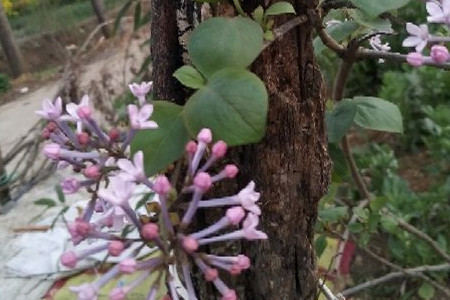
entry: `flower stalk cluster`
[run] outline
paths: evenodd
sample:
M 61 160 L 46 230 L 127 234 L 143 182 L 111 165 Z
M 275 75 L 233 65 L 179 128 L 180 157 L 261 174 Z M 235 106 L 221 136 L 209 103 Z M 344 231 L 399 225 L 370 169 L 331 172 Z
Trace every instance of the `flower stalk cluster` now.
M 412 23 L 406 23 L 406 29 L 410 36 L 405 39 L 402 45 L 405 47 L 411 47 L 415 49 L 415 52 L 408 53 L 407 62 L 411 65 L 417 67 L 427 63 L 433 63 L 442 64 L 448 62 L 450 59 L 450 55 L 446 43 L 450 42 L 450 37 L 439 34 L 434 35 L 429 32 L 429 29 L 427 24 L 416 25 Z M 426 7 L 428 14 L 427 21 L 430 23 L 440 24 L 444 26 L 450 26 L 450 0 L 430 0 L 426 2 Z M 424 55 L 423 53 L 427 46 L 430 46 L 429 55 Z
M 206 252 L 203 246 L 211 244 L 242 239 L 250 240 L 267 239 L 267 235 L 257 229 L 261 212 L 257 204 L 261 194 L 255 191 L 255 183 L 251 182 L 243 189 L 234 195 L 220 198 L 206 199 L 205 195 L 220 181 L 235 177 L 239 171 L 236 165 L 227 165 L 217 172 L 211 171 L 212 167 L 226 155 L 228 145 L 222 141 L 213 142 L 212 132 L 206 128 L 200 131 L 195 141 L 191 141 L 186 145 L 187 169 L 186 178 L 178 193 L 164 174 L 150 179 L 145 172 L 143 151 L 137 151 L 132 158 L 129 152 L 129 145 L 138 130 L 157 130 L 158 124 L 150 119 L 153 111 L 153 105 L 146 102 L 146 95 L 151 91 L 151 83 L 132 84 L 129 88 L 137 99 L 138 105 L 128 105 L 130 130 L 124 132 L 114 127 L 106 132 L 95 119 L 87 95 L 77 104 L 68 104 L 64 112 L 61 98 L 44 101 L 42 110 L 35 112 L 48 121 L 41 135 L 49 142 L 44 146 L 44 155 L 58 163 L 58 168 L 72 167 L 75 172 L 83 174 L 84 180 L 68 177 L 60 184 L 64 193 L 73 194 L 84 188 L 91 194 L 91 200 L 78 218 L 67 225 L 73 244 L 77 245 L 86 240 L 103 240 L 104 242 L 83 251 L 68 251 L 62 254 L 60 263 L 69 268 L 75 268 L 79 261 L 101 251 L 108 251 L 109 255 L 121 258 L 120 262 L 93 282 L 70 288 L 78 295 L 78 300 L 96 300 L 101 288 L 114 278 L 123 274 L 139 273 L 138 277 L 130 283 L 116 287 L 109 293 L 109 299 L 116 300 L 126 299 L 127 294 L 147 279 L 153 273 L 159 278 L 150 285 L 147 300 L 156 299 L 161 287 L 165 286 L 169 292 L 165 299 L 179 299 L 175 279 L 180 277 L 189 299 L 197 299 L 191 275 L 193 267 L 201 272 L 205 280 L 213 284 L 223 300 L 237 300 L 236 292 L 221 279 L 221 274 L 226 273 L 237 275 L 251 266 L 250 260 L 246 255 L 228 256 L 213 255 Z M 159 197 L 159 213 L 149 218 L 141 218 L 129 203 L 138 185 L 144 185 Z M 223 208 L 224 214 L 217 222 L 203 229 L 194 230 L 192 224 L 198 211 L 212 208 Z M 131 226 L 140 234 L 138 238 L 130 238 L 122 232 Z M 139 251 L 147 247 L 154 251 L 151 256 L 140 258 Z M 137 245 L 136 250 L 122 259 L 124 250 Z M 171 270 L 176 270 L 178 277 Z M 173 206 L 177 206 L 176 214 Z

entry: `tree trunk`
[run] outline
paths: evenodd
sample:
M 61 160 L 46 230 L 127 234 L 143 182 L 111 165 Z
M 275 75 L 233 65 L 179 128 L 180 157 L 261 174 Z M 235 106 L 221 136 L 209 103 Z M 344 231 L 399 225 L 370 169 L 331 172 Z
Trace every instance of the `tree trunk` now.
M 4 184 L 0 184 L 0 213 L 1 211 L 1 205 L 5 204 L 11 200 L 10 195 L 8 183 L 7 184 L 6 180 Z M 4 180 L 7 175 L 4 163 L 3 162 L 3 158 L 2 153 L 0 148 L 0 181 L 1 183 L 3 179 Z
M 314 58 L 312 43 L 313 28 L 309 23 L 296 28 L 274 43 L 260 55 L 251 68 L 264 80 L 270 96 L 267 131 L 264 139 L 257 145 L 245 147 L 239 154 L 240 160 L 239 164 L 243 181 L 239 183 L 244 186 L 250 180 L 255 180 L 262 196 L 260 205 L 262 209 L 261 227 L 269 236 L 269 241 L 246 243 L 242 244 L 244 251 L 251 257 L 253 265 L 251 269 L 245 276 L 245 283 L 239 286 L 240 299 L 257 300 L 305 300 L 316 299 L 317 285 L 313 230 L 317 216 L 318 202 L 324 194 L 329 183 L 330 163 L 326 148 L 326 139 L 324 122 L 325 102 L 323 95 L 323 80 Z M 182 63 L 180 59 L 180 46 L 174 34 L 176 1 L 152 0 L 153 9 L 157 18 L 152 18 L 152 38 L 157 44 L 153 43 L 152 52 L 154 67 L 153 73 L 155 92 L 158 99 L 177 99 L 181 90 L 176 88 L 172 74 Z M 317 6 L 317 0 L 291 0 L 299 15 Z M 242 2 L 248 13 L 259 5 L 265 7 L 277 1 L 257 0 L 247 0 Z M 202 285 L 199 299 L 215 299 Z M 276 24 L 281 25 L 293 16 L 276 17 Z
M 0 42 L 4 51 L 11 70 L 13 76 L 17 77 L 26 71 L 25 63 L 18 47 L 14 39 L 12 31 L 7 17 L 4 11 L 2 3 L 0 1 Z
M 101 24 L 105 23 L 106 19 L 104 13 L 105 15 L 105 9 L 103 0 L 91 0 L 91 3 L 94 11 L 98 20 L 98 23 Z M 108 25 L 103 25 L 101 29 L 104 37 L 107 39 L 111 36 Z

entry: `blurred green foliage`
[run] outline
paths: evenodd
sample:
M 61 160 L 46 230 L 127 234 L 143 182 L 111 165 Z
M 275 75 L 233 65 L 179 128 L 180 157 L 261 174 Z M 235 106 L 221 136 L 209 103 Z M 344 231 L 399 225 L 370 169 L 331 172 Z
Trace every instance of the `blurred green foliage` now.
M 10 89 L 11 87 L 10 81 L 7 75 L 0 73 L 0 94 L 4 93 Z

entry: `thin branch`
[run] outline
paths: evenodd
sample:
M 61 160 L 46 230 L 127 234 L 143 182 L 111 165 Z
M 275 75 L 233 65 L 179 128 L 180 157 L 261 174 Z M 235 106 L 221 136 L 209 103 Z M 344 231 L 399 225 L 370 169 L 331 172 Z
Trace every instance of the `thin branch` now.
M 438 254 L 442 257 L 448 262 L 450 263 L 450 257 L 445 251 L 441 249 L 437 243 L 428 235 L 407 222 L 391 213 L 388 214 L 393 217 L 396 221 L 398 226 L 404 230 L 414 235 L 424 241 L 428 243 L 435 251 Z
M 267 42 L 263 45 L 262 50 L 263 51 L 276 41 L 278 39 L 290 31 L 294 28 L 307 22 L 308 18 L 306 15 L 301 15 L 297 17 L 296 17 L 285 23 L 273 30 L 274 38 L 273 40 Z
M 404 268 L 401 267 L 397 265 L 378 255 L 367 248 L 362 248 L 360 249 L 380 262 L 392 268 L 407 274 Z M 450 298 L 450 290 L 433 280 L 428 276 L 424 274 L 418 274 L 418 278 L 419 277 L 426 281 L 440 291 L 445 294 Z
M 327 299 L 328 300 L 345 300 L 345 298 L 340 294 L 339 294 L 336 296 L 334 295 L 330 289 L 326 286 L 325 282 L 321 279 L 319 279 L 319 288 L 323 294 L 324 294 Z
M 407 269 L 402 270 L 404 271 L 393 272 L 375 279 L 356 286 L 348 289 L 344 290 L 341 294 L 346 297 L 350 297 L 364 290 L 378 285 L 398 278 L 409 277 L 420 277 L 423 272 L 440 272 L 450 270 L 450 264 L 439 264 L 441 265 L 424 266 Z

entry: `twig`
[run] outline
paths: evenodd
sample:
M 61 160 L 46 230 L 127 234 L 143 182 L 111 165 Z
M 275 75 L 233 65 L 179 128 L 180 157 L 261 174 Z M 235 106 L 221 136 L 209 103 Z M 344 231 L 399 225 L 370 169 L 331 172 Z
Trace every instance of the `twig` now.
M 324 281 L 321 279 L 319 279 L 319 288 L 323 294 L 324 294 L 327 299 L 328 300 L 345 300 L 345 296 L 344 298 L 343 296 L 339 294 L 336 297 L 326 285 Z
M 424 241 L 428 243 L 435 251 L 438 254 L 442 257 L 448 262 L 450 263 L 450 257 L 445 251 L 441 249 L 437 243 L 428 235 L 407 222 L 391 213 L 388 214 L 393 217 L 396 221 L 398 226 L 408 232 L 414 235 Z
M 294 18 L 280 26 L 273 30 L 274 38 L 273 40 L 267 42 L 263 45 L 262 50 L 263 51 L 267 48 L 274 42 L 281 37 L 297 26 L 301 25 L 307 22 L 308 18 L 306 15 L 301 15 L 299 16 Z
M 392 268 L 407 274 L 404 268 L 401 267 L 397 265 L 378 255 L 372 251 L 367 248 L 362 248 L 360 249 L 380 262 Z M 431 285 L 445 294 L 450 298 L 450 290 L 441 285 L 433 280 L 431 278 L 424 274 L 419 274 L 418 277 L 419 277 L 426 281 Z
M 346 297 L 352 296 L 364 290 L 378 285 L 398 278 L 409 277 L 419 277 L 424 272 L 438 272 L 450 270 L 450 264 L 439 264 L 441 265 L 423 266 L 412 268 L 402 270 L 404 271 L 393 272 L 375 279 L 345 290 L 341 294 Z

